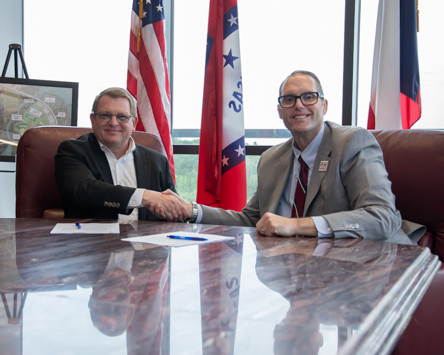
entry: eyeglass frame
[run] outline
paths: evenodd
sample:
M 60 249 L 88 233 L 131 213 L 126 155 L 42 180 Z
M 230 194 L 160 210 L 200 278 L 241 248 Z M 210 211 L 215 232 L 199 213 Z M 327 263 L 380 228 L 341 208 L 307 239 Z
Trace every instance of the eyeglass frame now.
M 324 99 L 324 95 L 319 92 L 306 92 L 298 96 L 294 95 L 285 95 L 278 97 L 278 102 L 280 107 L 283 108 L 291 108 L 295 106 L 298 98 L 301 102 L 304 106 L 310 106 L 314 105 L 318 102 L 319 98 Z M 307 94 L 316 94 L 316 101 L 313 103 L 308 105 L 303 102 L 302 97 L 303 96 Z M 285 107 L 281 105 L 280 99 L 286 97 L 294 97 L 295 99 L 294 104 L 291 106 L 289 106 Z
M 99 116 L 99 117 L 103 122 L 107 123 L 111 121 L 113 117 L 116 117 L 116 121 L 119 123 L 128 123 L 131 118 L 135 117 L 135 115 L 131 115 L 127 116 L 122 114 L 118 114 L 102 113 L 94 113 L 93 111 L 93 114 Z M 109 116 L 111 116 L 106 118 L 103 117 L 104 115 Z M 122 120 L 121 117 L 125 117 L 125 120 Z

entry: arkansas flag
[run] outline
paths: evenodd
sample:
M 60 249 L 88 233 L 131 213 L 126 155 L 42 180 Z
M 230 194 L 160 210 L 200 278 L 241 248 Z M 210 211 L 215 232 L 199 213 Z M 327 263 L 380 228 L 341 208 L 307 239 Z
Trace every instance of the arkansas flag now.
M 373 63 L 371 96 L 367 129 L 409 129 L 421 116 L 421 107 L 418 56 L 417 51 L 417 33 L 416 0 L 380 0 L 379 4 Z
M 157 135 L 162 141 L 169 163 L 172 176 L 175 184 L 175 174 L 171 136 L 170 132 L 171 118 L 171 102 L 170 87 L 165 53 L 166 49 L 165 30 L 165 18 L 163 4 L 163 0 L 157 0 L 157 2 L 133 0 L 131 20 L 130 46 L 128 63 L 127 84 L 127 89 L 136 100 L 139 120 L 135 130 L 148 132 Z
M 205 205 L 240 211 L 246 204 L 247 191 L 246 186 L 245 139 L 243 113 L 242 78 L 239 39 L 239 32 L 237 0 L 211 0 L 210 4 L 203 101 L 199 154 L 197 202 Z

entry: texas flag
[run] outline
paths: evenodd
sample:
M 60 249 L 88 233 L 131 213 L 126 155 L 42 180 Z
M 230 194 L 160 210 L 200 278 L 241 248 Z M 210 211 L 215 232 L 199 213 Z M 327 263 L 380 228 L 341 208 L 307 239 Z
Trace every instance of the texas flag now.
M 367 128 L 380 130 L 395 129 L 409 129 L 421 116 L 421 107 L 418 56 L 417 51 L 417 33 L 416 0 L 380 0 L 379 5 L 373 63 L 371 94 L 368 122 Z
M 199 154 L 197 202 L 205 205 L 240 211 L 246 204 L 247 191 L 246 186 L 245 141 L 243 113 L 242 81 L 239 36 L 239 28 L 237 0 L 211 0 L 210 5 L 207 44 L 203 102 Z

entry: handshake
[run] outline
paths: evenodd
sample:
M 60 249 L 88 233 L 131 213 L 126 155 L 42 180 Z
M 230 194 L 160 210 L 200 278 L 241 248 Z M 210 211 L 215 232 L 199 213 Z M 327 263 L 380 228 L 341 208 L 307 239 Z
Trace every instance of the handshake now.
M 167 189 L 167 190 L 160 192 L 149 190 L 145 190 L 143 195 L 142 204 L 148 208 L 151 213 L 160 219 L 164 219 L 170 222 L 175 221 L 180 221 L 186 219 L 191 218 L 192 214 L 192 203 L 185 200 L 171 190 Z

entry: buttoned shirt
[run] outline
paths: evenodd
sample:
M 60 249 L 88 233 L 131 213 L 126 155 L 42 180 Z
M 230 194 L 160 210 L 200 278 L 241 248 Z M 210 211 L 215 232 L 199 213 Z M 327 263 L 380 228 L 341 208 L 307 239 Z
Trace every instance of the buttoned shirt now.
M 138 208 L 143 207 L 142 202 L 144 189 L 137 188 L 137 180 L 134 162 L 133 152 L 136 148 L 135 143 L 132 137 L 130 137 L 129 145 L 128 149 L 120 159 L 117 159 L 112 151 L 106 146 L 99 141 L 99 144 L 102 150 L 105 154 L 109 165 L 114 185 L 118 185 L 136 188 L 128 203 L 127 209 L 133 208 L 133 211 L 130 215 L 118 214 L 118 222 L 124 222 L 138 219 Z

